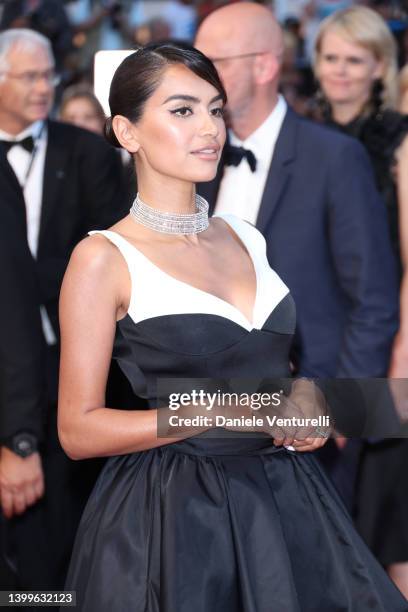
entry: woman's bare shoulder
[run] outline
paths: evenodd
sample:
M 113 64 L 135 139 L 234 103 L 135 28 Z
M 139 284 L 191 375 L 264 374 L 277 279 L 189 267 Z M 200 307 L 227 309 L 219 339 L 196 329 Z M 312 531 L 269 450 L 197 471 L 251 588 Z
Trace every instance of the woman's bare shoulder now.
M 96 233 L 86 237 L 77 244 L 72 253 L 70 264 L 78 264 L 95 270 L 102 266 L 105 267 L 113 262 L 117 262 L 120 258 L 120 254 L 117 248 L 110 239 L 101 233 Z
M 129 287 L 129 282 L 126 264 L 117 248 L 103 234 L 95 234 L 83 239 L 74 249 L 63 281 L 60 297 L 60 313 L 62 318 L 75 316 L 78 320 L 89 321 L 89 313 L 97 313 L 99 317 L 104 312 L 109 313 L 110 320 L 128 299 Z
M 86 237 L 76 245 L 72 253 L 65 277 L 64 284 L 71 280 L 79 290 L 93 288 L 94 290 L 115 291 L 120 291 L 127 278 L 127 268 L 122 256 L 118 249 L 107 237 L 99 233 Z

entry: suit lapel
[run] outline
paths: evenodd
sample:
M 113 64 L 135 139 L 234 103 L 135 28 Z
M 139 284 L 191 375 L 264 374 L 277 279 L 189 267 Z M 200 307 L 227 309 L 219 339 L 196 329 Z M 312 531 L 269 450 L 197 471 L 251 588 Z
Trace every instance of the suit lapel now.
M 256 226 L 263 234 L 285 190 L 290 179 L 291 171 L 291 163 L 295 156 L 296 122 L 296 114 L 288 108 L 284 121 L 277 140 L 265 186 L 258 215 Z
M 63 137 L 58 135 L 58 124 L 48 120 L 47 126 L 48 128 L 47 147 L 44 168 L 42 202 L 39 241 L 39 249 L 44 238 L 44 234 L 51 216 L 52 211 L 58 202 L 58 193 L 63 176 L 64 178 L 67 157 L 69 149 L 68 143 L 64 141 Z
M 0 146 L 0 175 L 5 182 L 2 191 L 1 198 L 11 206 L 15 211 L 21 223 L 23 224 L 24 232 L 27 233 L 26 218 L 26 213 L 25 202 L 23 192 L 16 176 L 11 166 L 8 161 L 4 148 Z

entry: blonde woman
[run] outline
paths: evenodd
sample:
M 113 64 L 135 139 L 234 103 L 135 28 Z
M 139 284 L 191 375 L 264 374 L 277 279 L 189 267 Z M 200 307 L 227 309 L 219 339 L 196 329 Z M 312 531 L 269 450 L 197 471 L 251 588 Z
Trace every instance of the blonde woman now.
M 401 291 L 401 325 L 393 350 L 390 375 L 396 377 L 406 377 L 408 373 L 408 280 L 404 278 L 408 260 L 408 206 L 401 183 L 403 176 L 408 174 L 408 146 L 402 146 L 408 131 L 408 119 L 395 110 L 398 96 L 398 80 L 396 44 L 387 24 L 375 11 L 361 6 L 356 6 L 334 14 L 322 22 L 315 44 L 315 73 L 320 84 L 323 115 L 325 120 L 347 133 L 358 138 L 365 146 L 371 158 L 378 187 L 384 197 L 389 214 L 390 229 L 396 252 L 401 261 L 402 278 Z
M 397 53 L 394 39 L 385 21 L 374 11 L 362 6 L 355 6 L 335 13 L 322 22 L 315 43 L 314 69 L 320 86 L 320 99 L 323 118 L 328 124 L 360 140 L 367 150 L 371 159 L 378 189 L 381 193 L 388 210 L 389 226 L 396 254 L 400 262 L 401 277 L 400 304 L 401 309 L 400 326 L 393 348 L 389 376 L 403 378 L 408 377 L 408 137 L 408 119 L 396 111 L 398 91 Z M 361 463 L 361 476 L 358 497 L 357 523 L 362 534 L 404 593 L 408 596 L 408 525 L 398 517 L 408 516 L 408 491 L 400 476 L 408 465 L 408 441 L 393 440 L 365 446 Z

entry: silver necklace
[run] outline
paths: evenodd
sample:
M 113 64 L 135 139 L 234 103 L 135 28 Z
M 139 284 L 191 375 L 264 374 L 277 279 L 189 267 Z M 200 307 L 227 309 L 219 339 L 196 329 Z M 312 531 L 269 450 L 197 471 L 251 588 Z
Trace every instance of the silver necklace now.
M 130 210 L 130 214 L 135 221 L 157 232 L 168 234 L 194 234 L 199 233 L 207 229 L 209 225 L 208 211 L 209 207 L 208 202 L 196 193 L 195 198 L 195 203 L 197 212 L 185 214 L 161 211 L 151 207 L 141 200 L 138 193 Z

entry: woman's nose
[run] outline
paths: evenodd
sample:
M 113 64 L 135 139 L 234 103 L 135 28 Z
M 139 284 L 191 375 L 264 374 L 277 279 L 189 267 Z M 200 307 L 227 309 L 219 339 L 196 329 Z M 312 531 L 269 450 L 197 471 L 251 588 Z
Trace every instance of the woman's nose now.
M 201 127 L 201 131 L 203 135 L 217 136 L 219 131 L 217 120 L 217 118 L 207 112 L 203 114 L 203 118 Z
M 341 59 L 340 59 L 336 62 L 335 67 L 337 75 L 338 74 L 344 74 L 346 70 L 347 66 L 346 61 Z

